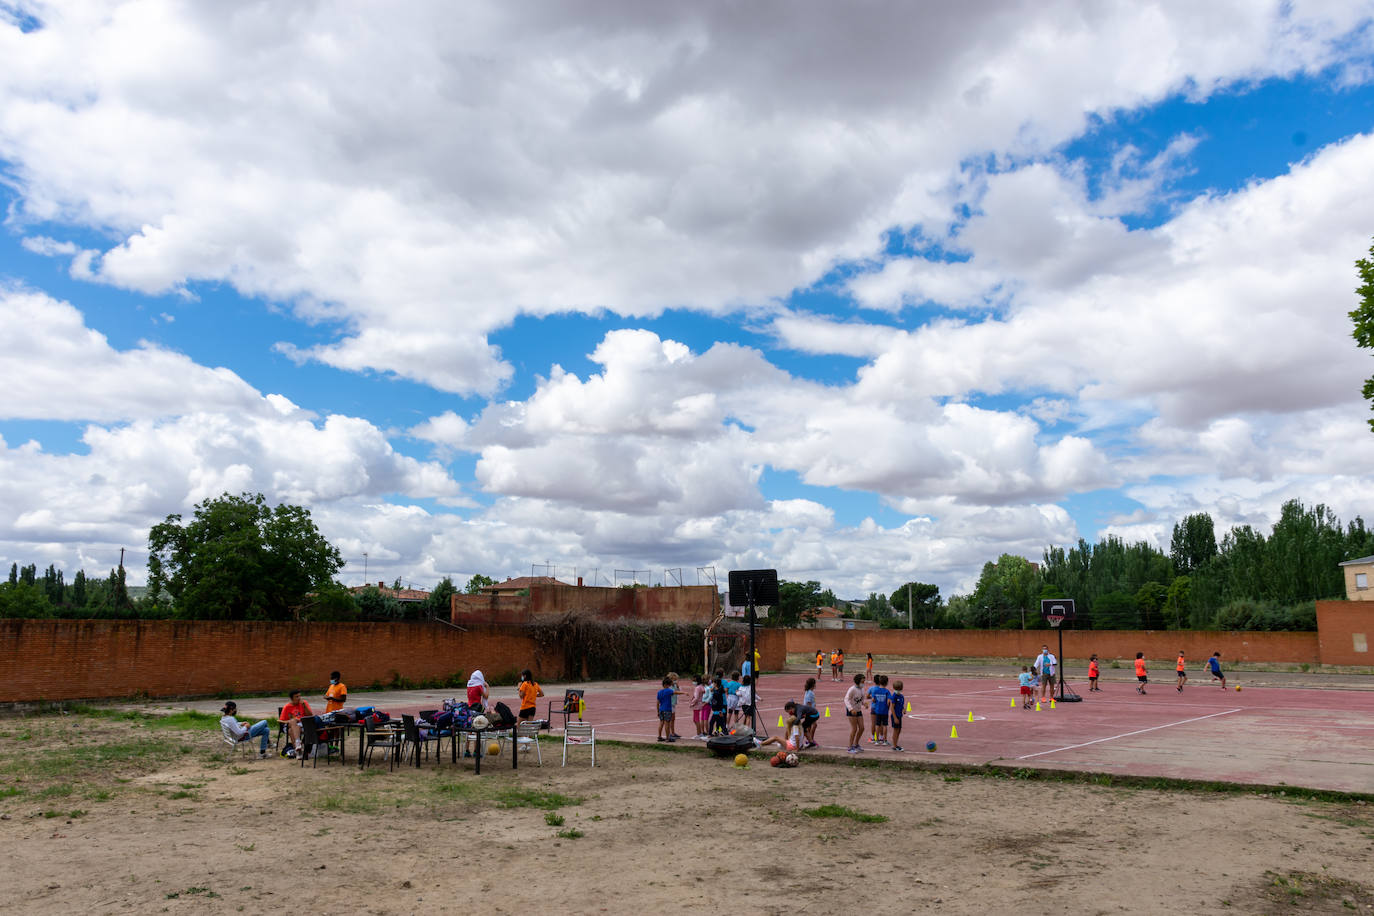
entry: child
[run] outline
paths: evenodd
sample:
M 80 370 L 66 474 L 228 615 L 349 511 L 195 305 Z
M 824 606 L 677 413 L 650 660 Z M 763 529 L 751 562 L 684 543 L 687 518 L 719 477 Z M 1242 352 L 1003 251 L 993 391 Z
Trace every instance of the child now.
M 710 719 L 708 725 L 708 735 L 725 734 L 727 730 L 726 715 L 727 708 L 726 699 L 726 691 L 721 677 L 718 672 L 712 681 L 710 692 Z
M 671 677 L 664 677 L 662 681 L 662 687 L 657 693 L 657 710 L 659 722 L 657 740 L 659 742 L 672 742 L 678 739 L 671 736 L 670 727 L 672 716 L 672 707 L 673 689 Z
M 672 716 L 669 722 L 669 737 L 674 740 L 678 739 L 681 737 L 676 731 L 676 709 L 681 692 L 679 685 L 679 675 L 675 672 L 669 672 L 667 677 L 671 682 L 671 686 L 673 691 L 671 707 Z
M 1221 687 L 1224 691 L 1226 687 L 1226 679 L 1220 665 L 1221 653 L 1218 651 L 1213 653 L 1209 661 L 1209 669 L 1213 680 L 1221 679 Z
M 1019 677 L 1020 694 L 1022 701 L 1022 708 L 1031 708 L 1034 691 L 1034 676 L 1032 675 L 1028 666 L 1023 665 Z
M 1146 664 L 1142 653 L 1138 651 L 1135 662 L 1135 669 L 1138 682 L 1137 688 L 1137 692 L 1142 695 L 1146 694 L 1145 686 L 1148 682 Z
M 802 729 L 797 718 L 789 715 L 785 722 L 785 737 L 774 736 L 762 740 L 755 738 L 755 747 L 760 748 L 770 745 L 777 745 L 789 752 L 794 752 L 802 748 L 803 744 L 802 737 Z
M 798 706 L 795 701 L 789 700 L 784 707 L 784 711 L 797 719 L 801 727 L 803 742 L 798 746 L 804 748 L 818 747 L 814 734 L 820 717 L 818 710 L 812 704 L 803 704 Z
M 838 648 L 830 653 L 830 662 L 832 678 L 832 682 L 838 681 Z
M 1176 663 L 1176 667 L 1177 683 L 1176 690 L 1181 693 L 1187 678 L 1185 662 L 1185 653 L 1180 649 Z
M 738 720 L 746 723 L 752 728 L 757 728 L 756 724 L 751 716 L 752 692 L 753 694 L 752 679 L 751 675 L 744 675 L 741 679 L 740 687 L 737 692 L 738 712 Z
M 843 681 L 844 673 L 844 669 L 845 657 L 843 649 L 838 649 L 838 669 L 839 679 Z
M 1089 691 L 1099 691 L 1098 683 L 1099 673 L 1099 667 L 1096 654 L 1093 654 L 1090 659 L 1088 672 L 1089 678 Z
M 816 678 L 808 678 L 804 685 L 803 705 L 812 707 L 816 706 L 815 692 L 816 682 Z
M 723 682 L 727 692 L 727 723 L 731 725 L 736 724 L 739 717 L 739 702 L 738 693 L 740 685 L 739 679 L 740 675 L 738 671 L 733 671 L 728 679 Z
M 892 751 L 902 752 L 901 741 L 901 733 L 906 700 L 903 691 L 903 682 L 899 680 L 894 682 L 891 697 L 891 710 L 890 714 Z
M 709 720 L 709 706 L 706 701 L 707 690 L 703 674 L 693 674 L 694 685 L 691 706 L 695 731 L 694 739 L 703 739 L 707 737 L 707 724 Z
M 871 683 L 874 679 L 873 671 L 874 667 L 874 661 L 872 653 L 867 653 L 865 667 L 865 676 Z
M 537 709 L 536 699 L 544 696 L 542 689 L 533 679 L 531 669 L 526 669 L 521 672 L 520 681 L 517 688 L 520 698 L 520 706 L 518 718 L 523 721 L 534 720 Z
M 874 743 L 880 746 L 887 745 L 888 709 L 891 692 L 886 688 L 886 675 L 878 675 L 874 678 L 876 682 L 870 693 L 871 703 L 871 713 L 874 729 Z
M 862 752 L 860 741 L 864 724 L 864 706 L 867 702 L 862 686 L 864 681 L 864 675 L 856 673 L 853 677 L 853 685 L 847 689 L 843 700 L 846 714 L 850 728 L 848 753 L 853 754 Z
M 817 670 L 816 675 L 816 679 L 820 678 L 822 674 L 824 655 L 822 650 L 817 650 L 815 654 L 815 662 Z

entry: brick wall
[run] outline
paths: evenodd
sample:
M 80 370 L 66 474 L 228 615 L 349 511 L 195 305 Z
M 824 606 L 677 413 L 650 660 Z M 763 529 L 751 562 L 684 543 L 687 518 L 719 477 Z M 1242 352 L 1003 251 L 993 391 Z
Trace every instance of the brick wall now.
M 1332 600 L 1316 602 L 1321 657 L 1323 664 L 1359 666 L 1374 666 L 1374 655 L 1369 648 L 1374 641 L 1374 602 L 1365 600 L 1349 601 Z
M 537 618 L 553 618 L 572 612 L 585 614 L 600 620 L 619 620 L 653 622 L 699 622 L 704 626 L 712 620 L 715 612 L 715 590 L 709 586 L 694 586 L 655 588 L 632 588 L 577 586 L 558 584 L 531 587 L 529 596 L 453 595 L 451 602 L 451 621 L 464 627 L 474 623 L 519 625 L 528 623 Z
M 1136 631 L 1082 631 L 1064 630 L 1064 654 L 1070 658 L 1084 658 L 1095 653 L 1105 662 L 1114 659 L 1133 660 L 1137 652 L 1144 652 L 1147 659 L 1168 661 L 1170 669 L 1179 649 L 1199 662 L 1219 650 L 1226 661 L 1275 662 L 1321 664 L 1317 633 L 1300 632 Z M 864 657 L 864 653 L 905 656 L 975 658 L 980 657 L 1033 658 L 1045 643 L 1058 653 L 1058 634 L 1045 630 L 904 630 L 848 631 L 805 629 L 790 629 L 785 632 L 787 653 L 808 653 L 840 647 L 845 651 L 847 664 Z
M 513 628 L 474 628 L 464 633 L 439 624 L 225 622 L 199 621 L 30 620 L 0 619 L 0 703 L 124 697 L 139 694 L 156 697 L 302 689 L 309 697 L 324 691 L 331 670 L 341 670 L 345 683 L 360 687 L 374 682 L 389 683 L 398 675 L 412 681 L 441 678 L 479 668 L 490 676 L 530 667 L 542 681 L 562 679 L 561 660 L 539 658 L 533 641 Z

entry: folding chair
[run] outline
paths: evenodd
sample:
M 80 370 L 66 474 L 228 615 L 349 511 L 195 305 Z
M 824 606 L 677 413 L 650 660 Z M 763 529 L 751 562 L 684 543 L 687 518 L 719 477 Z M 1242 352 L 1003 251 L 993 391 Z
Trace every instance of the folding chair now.
M 238 736 L 227 723 L 222 723 L 221 727 L 222 741 L 229 746 L 226 752 L 226 757 L 230 757 L 236 754 L 240 747 L 247 749 L 250 757 L 252 756 L 251 747 L 253 740 L 239 740 Z
M 309 757 L 312 761 L 312 768 L 317 767 L 318 759 L 316 752 L 316 746 L 324 748 L 325 756 L 327 763 L 331 754 L 339 753 L 342 760 L 341 748 L 336 746 L 339 741 L 339 733 L 326 728 L 321 730 L 316 717 L 302 717 L 302 744 L 304 751 L 301 757 L 300 766 L 304 766 L 305 759 Z
M 517 723 L 515 733 L 515 752 L 519 753 L 522 749 L 527 752 L 532 746 L 540 767 L 542 767 L 542 753 L 540 749 L 539 738 L 540 727 L 538 723 L 530 721 Z
M 570 747 L 587 746 L 591 747 L 591 765 L 595 767 L 595 730 L 591 724 L 582 722 L 569 723 L 564 730 L 563 760 L 562 765 L 566 766 L 568 751 Z

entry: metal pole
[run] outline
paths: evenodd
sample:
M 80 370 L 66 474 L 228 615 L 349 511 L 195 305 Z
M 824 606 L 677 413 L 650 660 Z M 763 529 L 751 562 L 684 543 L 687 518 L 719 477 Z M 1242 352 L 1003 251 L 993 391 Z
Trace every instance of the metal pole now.
M 757 734 L 758 728 L 756 713 L 758 686 L 758 674 L 754 663 L 755 653 L 755 637 L 756 615 L 755 604 L 753 594 L 753 585 L 752 580 L 748 584 L 748 606 L 750 634 L 749 656 L 751 679 L 750 705 L 748 710 L 750 726 Z
M 1056 629 L 1060 632 L 1058 641 L 1059 645 L 1058 662 L 1059 700 L 1064 700 L 1064 680 L 1063 673 L 1064 665 L 1063 642 L 1063 620 Z

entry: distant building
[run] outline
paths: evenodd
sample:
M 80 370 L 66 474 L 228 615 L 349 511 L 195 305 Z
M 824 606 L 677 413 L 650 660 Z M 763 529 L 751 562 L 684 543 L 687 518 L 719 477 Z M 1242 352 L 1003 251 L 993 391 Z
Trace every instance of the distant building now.
M 390 597 L 402 603 L 421 603 L 428 600 L 431 593 L 425 590 L 406 588 L 391 588 L 384 582 L 378 582 L 376 586 L 368 585 L 352 587 L 348 590 L 356 596 L 368 588 L 375 588 L 385 597 Z
M 1374 555 L 1345 561 L 1339 564 L 1343 569 L 1347 599 L 1353 601 L 1374 601 L 1374 591 L 1371 587 L 1371 579 L 1374 579 Z
M 501 596 L 506 595 L 518 595 L 535 586 L 554 585 L 564 584 L 552 577 L 542 576 L 535 577 L 525 576 L 516 578 L 509 578 L 503 582 L 484 587 L 480 590 L 481 594 Z

